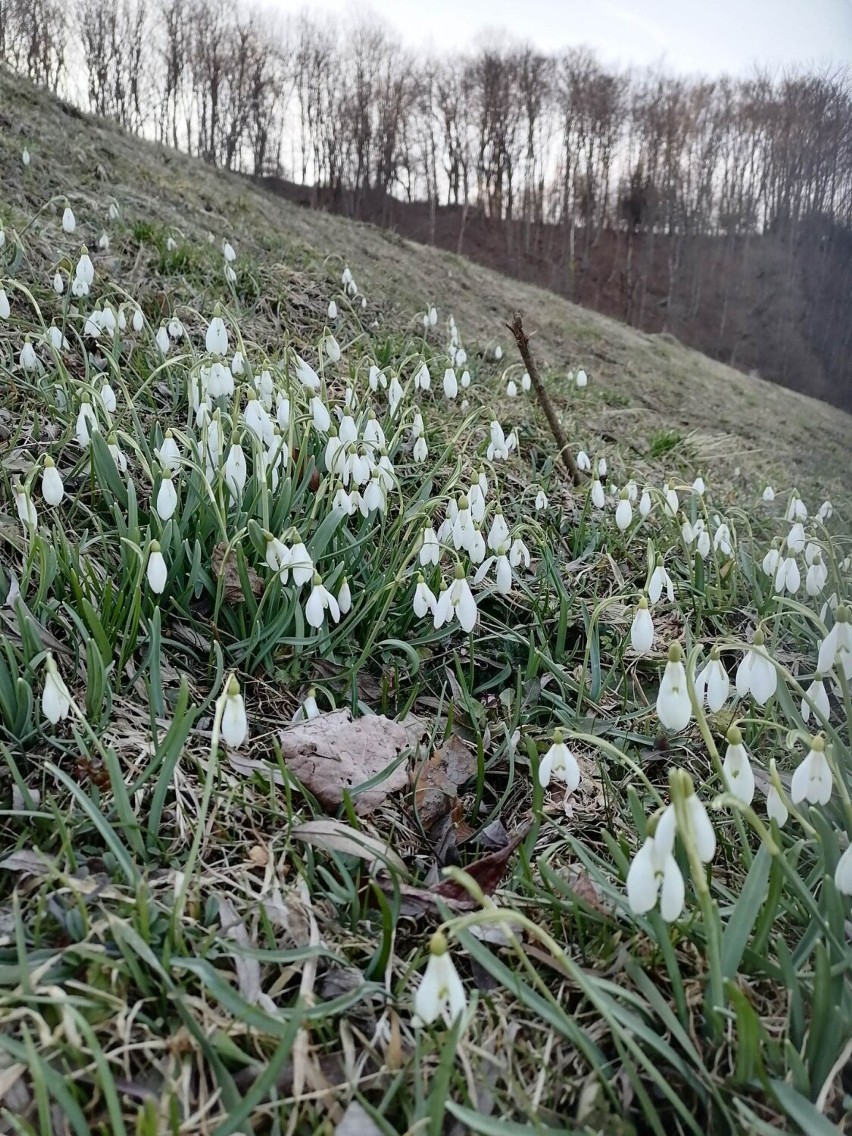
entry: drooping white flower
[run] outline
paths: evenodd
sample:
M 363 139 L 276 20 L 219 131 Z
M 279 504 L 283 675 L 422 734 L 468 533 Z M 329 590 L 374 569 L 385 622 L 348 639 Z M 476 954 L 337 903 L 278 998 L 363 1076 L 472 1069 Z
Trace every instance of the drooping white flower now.
M 653 909 L 659 900 L 661 917 L 667 922 L 672 922 L 678 918 L 683 910 L 685 898 L 685 883 L 673 854 L 675 830 L 675 814 L 671 804 L 664 811 L 658 821 L 653 835 L 648 836 L 631 863 L 626 882 L 628 903 L 635 914 L 644 914 Z
M 713 859 L 716 849 L 716 841 L 715 832 L 704 805 L 693 789 L 685 799 L 688 826 L 691 832 L 699 859 L 704 863 L 708 863 Z
M 97 423 L 94 411 L 87 396 L 84 395 L 76 421 L 75 434 L 78 445 L 82 448 L 88 447 L 91 441 L 91 432 L 97 429 Z
M 743 697 L 750 692 L 759 705 L 764 705 L 775 692 L 777 687 L 777 672 L 765 649 L 763 633 L 758 629 L 755 635 L 752 647 L 744 656 L 736 670 L 736 692 Z
M 807 507 L 799 496 L 797 490 L 794 489 L 789 501 L 785 515 L 785 519 L 791 523 L 798 521 L 803 521 L 807 519 L 808 513 Z
M 591 471 L 591 461 L 588 454 L 582 450 L 578 452 L 575 460 L 578 468 L 580 470 L 587 473 Z
M 282 582 L 286 584 L 288 575 L 291 557 L 290 551 L 283 542 L 272 534 L 266 532 L 265 561 L 270 570 L 279 575 Z
M 730 689 L 730 684 L 727 672 L 721 661 L 718 648 L 713 648 L 710 658 L 695 680 L 696 692 L 699 700 L 703 702 L 705 699 L 710 710 L 715 713 L 719 712 L 727 699 Z
M 514 380 L 510 379 L 507 383 L 506 388 L 506 393 L 507 397 L 512 398 L 517 397 L 517 386 Z
M 509 559 L 512 567 L 516 568 L 522 564 L 525 568 L 530 568 L 531 558 L 530 553 L 526 545 L 521 538 L 517 537 L 512 541 L 509 554 Z
M 231 674 L 226 682 L 220 725 L 221 736 L 226 745 L 232 748 L 237 748 L 246 742 L 249 730 L 244 700 L 240 687 L 235 675 Z
M 419 563 L 424 567 L 429 564 L 436 565 L 439 563 L 440 555 L 440 545 L 439 540 L 434 530 L 430 525 L 423 529 L 419 554 Z
M 0 289 L 0 320 L 8 321 L 10 314 L 10 304 L 5 290 Z
M 23 369 L 27 371 L 35 370 L 38 366 L 38 362 L 36 354 L 30 339 L 26 338 L 20 352 L 20 363 Z
M 817 735 L 812 740 L 809 752 L 794 772 L 791 781 L 790 796 L 793 803 L 798 804 L 806 800 L 811 804 L 826 805 L 831 797 L 833 783 L 831 770 L 825 755 L 825 743 L 821 736 Z
M 313 561 L 305 545 L 297 538 L 290 548 L 290 567 L 294 584 L 300 587 L 314 578 L 315 570 Z
M 449 587 L 442 589 L 435 605 L 433 622 L 436 629 L 451 621 L 455 616 L 465 632 L 471 633 L 477 619 L 477 610 L 476 603 L 465 576 L 464 569 L 457 563 L 453 581 Z
M 554 732 L 551 746 L 540 762 L 538 774 L 540 784 L 546 788 L 553 776 L 565 783 L 567 792 L 574 792 L 578 786 L 581 778 L 579 766 L 575 757 L 563 739 L 562 731 L 557 728 Z
M 103 251 L 108 251 L 110 246 L 110 239 L 108 234 L 104 231 L 98 240 L 98 247 Z
M 327 433 L 331 424 L 331 418 L 328 408 L 319 396 L 314 396 L 310 401 L 310 405 L 314 429 L 319 433 Z
M 808 595 L 812 597 L 818 597 L 823 590 L 828 580 L 828 567 L 823 563 L 821 555 L 818 552 L 808 567 L 805 583 L 805 588 Z
M 649 581 L 647 592 L 650 603 L 655 604 L 660 600 L 664 587 L 669 602 L 674 602 L 674 588 L 672 580 L 663 564 L 662 557 L 658 555 L 656 564 Z
M 443 382 L 443 388 L 445 396 L 449 399 L 455 399 L 458 394 L 458 384 L 455 372 L 453 368 L 447 368 L 444 373 Z
M 692 486 L 693 491 L 700 496 L 704 496 L 705 492 L 705 483 L 703 477 L 699 476 L 694 479 Z
M 48 653 L 45 660 L 45 676 L 41 704 L 43 715 L 53 726 L 69 715 L 71 702 L 70 694 L 66 685 L 59 674 L 58 669 L 52 655 Z
M 334 622 L 339 622 L 341 614 L 337 598 L 325 588 L 318 573 L 314 573 L 313 585 L 305 607 L 305 616 L 309 624 L 315 628 L 321 627 L 325 621 L 325 614 L 327 610 Z
M 507 460 L 512 447 L 506 438 L 502 427 L 498 421 L 492 420 L 490 424 L 490 441 L 487 450 L 487 457 L 489 461 L 498 460 Z
M 27 527 L 37 528 L 38 523 L 38 515 L 36 506 L 32 499 L 28 489 L 18 481 L 12 487 L 17 513 L 22 524 Z
M 785 591 L 795 595 L 801 586 L 801 576 L 797 562 L 793 556 L 779 558 L 774 577 L 774 589 L 777 595 Z
M 156 501 L 156 510 L 159 517 L 165 521 L 170 519 L 174 514 L 177 507 L 177 493 L 170 470 L 164 469 Z
M 335 364 L 341 360 L 342 352 L 339 343 L 333 335 L 329 333 L 324 338 L 323 343 L 325 351 L 330 361 Z
M 771 485 L 767 485 L 764 489 L 762 495 L 762 500 L 767 503 L 774 501 L 775 495 L 775 491 Z
M 536 510 L 540 511 L 548 508 L 548 499 L 543 489 L 539 489 L 535 499 L 535 506 Z
M 831 500 L 825 500 L 820 506 L 817 512 L 817 520 L 823 524 L 833 516 L 833 506 Z
M 219 316 L 214 316 L 211 320 L 206 332 L 205 343 L 207 352 L 212 355 L 223 357 L 227 354 L 229 341 L 228 332 L 223 319 Z
M 466 998 L 463 985 L 449 954 L 446 938 L 441 932 L 435 932 L 430 942 L 430 956 L 423 976 L 414 997 L 414 1024 L 418 1026 L 428 1025 L 441 1016 L 448 1026 L 454 1023 L 465 1010 Z
M 646 487 L 642 492 L 639 504 L 639 510 L 641 518 L 645 518 L 650 514 L 652 507 L 652 500 L 648 489 Z
M 60 271 L 58 269 L 53 278 L 53 286 L 54 290 L 57 295 L 63 295 L 65 286 L 63 277 Z
M 434 615 L 435 607 L 437 602 L 436 598 L 431 590 L 425 582 L 422 575 L 418 573 L 415 593 L 412 604 L 413 611 L 418 618 L 424 618 L 428 612 Z
M 156 333 L 155 340 L 157 345 L 164 356 L 169 353 L 171 346 L 171 342 L 167 330 L 165 326 L 161 326 Z
M 307 362 L 298 355 L 295 355 L 295 376 L 301 384 L 309 390 L 314 392 L 319 390 L 321 385 L 318 374 L 314 370 Z
M 586 387 L 588 383 L 588 378 L 586 373 L 582 368 L 577 371 L 575 382 L 577 388 L 582 389 Z
M 762 562 L 762 569 L 765 575 L 769 576 L 774 578 L 780 562 L 781 554 L 776 541 L 772 545 L 767 551 Z
M 132 319 L 132 326 L 134 331 L 138 333 L 142 331 L 144 327 L 144 316 L 140 308 L 137 307 L 134 311 Z
M 686 728 L 690 720 L 692 711 L 687 685 L 686 673 L 682 659 L 682 650 L 676 641 L 669 647 L 668 660 L 660 686 L 656 703 L 657 714 L 662 725 L 669 731 L 679 732 Z
M 710 552 L 711 544 L 710 534 L 705 525 L 704 521 L 699 518 L 696 522 L 693 530 L 696 538 L 696 550 L 702 559 L 707 559 Z
M 728 743 L 723 764 L 723 770 L 728 790 L 746 805 L 750 805 L 753 799 L 755 790 L 755 779 L 748 753 L 743 743 L 741 731 L 735 726 L 731 726 L 727 734 Z
M 852 679 L 852 624 L 849 620 L 849 612 L 845 605 L 839 605 L 836 610 L 834 624 L 821 643 L 818 656 L 817 669 L 823 676 L 835 668 L 842 670 L 847 680 Z
M 789 817 L 789 812 L 784 801 L 774 785 L 770 785 L 769 789 L 766 796 L 766 811 L 769 818 L 777 823 L 779 827 L 783 827 Z
M 72 234 L 75 230 L 76 226 L 76 222 L 74 214 L 69 205 L 65 207 L 62 219 L 62 229 L 68 234 Z
M 236 253 L 232 245 L 229 241 L 225 240 L 223 243 L 223 254 L 226 262 L 233 263 L 236 258 Z
M 428 366 L 425 362 L 421 362 L 414 376 L 414 385 L 415 389 L 419 389 L 425 391 L 429 390 L 431 385 L 431 378 Z
M 50 506 L 58 506 L 62 501 L 64 494 L 64 485 L 60 474 L 53 460 L 49 455 L 45 459 L 41 485 L 42 493 L 46 503 Z
M 835 870 L 834 879 L 835 888 L 840 894 L 848 896 L 852 895 L 852 843 L 850 843 L 838 860 Z
M 115 414 L 117 407 L 117 401 L 115 393 L 111 385 L 108 382 L 103 384 L 99 392 L 102 403 L 106 411 L 110 414 Z
M 669 482 L 665 482 L 662 491 L 664 507 L 668 516 L 672 517 L 676 517 L 678 512 L 679 504 L 678 496 L 676 492 L 671 486 Z
M 525 371 L 521 379 L 521 388 L 524 393 L 528 392 L 531 388 L 531 380 L 529 374 Z
M 592 481 L 591 490 L 591 500 L 594 506 L 599 510 L 604 508 L 605 504 L 605 495 L 602 484 L 598 477 Z
M 806 725 L 810 719 L 812 710 L 808 698 L 813 703 L 817 713 L 827 722 L 830 714 L 830 705 L 828 695 L 822 678 L 818 674 L 810 684 L 806 691 L 807 698 L 803 699 L 801 705 L 801 713 L 803 721 Z
M 619 530 L 623 532 L 630 526 L 633 516 L 633 511 L 629 499 L 628 491 L 624 488 L 621 492 L 619 503 L 616 510 L 616 524 Z
M 247 465 L 244 452 L 240 444 L 235 442 L 230 447 L 224 468 L 224 479 L 232 500 L 239 501 L 242 497 L 247 479 Z
M 643 594 L 640 599 L 631 624 L 630 638 L 633 649 L 637 654 L 642 655 L 649 653 L 652 649 L 654 637 L 654 627 L 647 599 Z
M 146 575 L 151 591 L 158 595 L 164 591 L 168 576 L 166 564 L 159 543 L 155 540 L 150 542 L 148 559 L 146 569 Z

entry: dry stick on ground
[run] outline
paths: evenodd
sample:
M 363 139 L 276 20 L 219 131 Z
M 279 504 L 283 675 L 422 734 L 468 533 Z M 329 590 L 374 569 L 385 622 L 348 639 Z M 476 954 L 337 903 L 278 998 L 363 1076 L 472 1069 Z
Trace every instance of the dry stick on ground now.
M 529 339 L 523 328 L 521 313 L 516 312 L 512 323 L 507 325 L 514 337 L 538 400 L 543 409 L 552 433 L 559 449 L 559 454 L 574 485 L 579 485 L 582 481 L 582 475 L 569 448 L 568 443 L 548 394 L 544 387 L 530 350 Z

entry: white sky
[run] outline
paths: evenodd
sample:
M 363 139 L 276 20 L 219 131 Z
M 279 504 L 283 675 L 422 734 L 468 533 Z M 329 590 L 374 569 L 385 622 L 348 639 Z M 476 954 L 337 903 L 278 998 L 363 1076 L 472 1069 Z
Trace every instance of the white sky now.
M 775 69 L 794 64 L 852 64 L 852 0 L 313 0 L 307 9 L 313 17 L 323 12 L 337 18 L 364 11 L 371 12 L 396 30 L 410 49 L 439 51 L 472 47 L 484 33 L 502 30 L 551 52 L 565 46 L 591 46 L 603 62 L 638 66 L 663 63 L 667 70 L 711 75 L 747 73 L 755 62 Z M 305 11 L 304 0 L 259 0 L 260 6 L 286 16 Z

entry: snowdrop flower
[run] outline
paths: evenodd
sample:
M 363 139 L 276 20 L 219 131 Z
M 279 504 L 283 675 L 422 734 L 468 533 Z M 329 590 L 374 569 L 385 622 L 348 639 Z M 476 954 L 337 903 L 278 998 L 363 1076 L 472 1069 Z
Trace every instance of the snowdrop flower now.
M 424 581 L 422 574 L 418 573 L 415 593 L 412 604 L 413 611 L 418 618 L 423 618 L 428 612 L 434 614 L 437 601 L 432 591 Z
M 812 597 L 819 596 L 828 580 L 828 568 L 823 562 L 820 554 L 818 552 L 810 564 L 806 575 L 805 588 L 808 595 Z
M 160 595 L 164 591 L 167 580 L 167 569 L 159 542 L 155 540 L 150 542 L 146 574 L 149 586 L 155 594 Z
M 775 495 L 775 491 L 771 485 L 767 485 L 764 489 L 762 495 L 762 500 L 767 503 L 774 501 Z
M 622 489 L 618 506 L 616 510 L 616 524 L 619 530 L 623 532 L 629 527 L 632 521 L 633 513 L 627 490 Z
M 169 236 L 166 241 L 166 248 L 168 252 L 175 251 L 177 247 L 177 243 L 175 239 L 171 236 Z
M 224 701 L 220 723 L 221 736 L 226 745 L 232 748 L 238 748 L 246 741 L 249 730 L 244 701 L 236 676 L 232 673 L 227 681 L 224 692 Z
M 132 324 L 133 330 L 137 333 L 141 332 L 144 327 L 144 316 L 140 308 L 137 307 L 134 311 L 132 319 Z
M 652 501 L 649 491 L 646 487 L 642 493 L 639 504 L 639 510 L 640 516 L 644 519 L 650 514 L 652 507 Z
M 788 504 L 784 519 L 791 523 L 798 521 L 803 521 L 807 519 L 808 513 L 806 506 L 799 496 L 797 490 L 794 489 Z
M 340 361 L 342 354 L 341 349 L 337 341 L 333 335 L 327 334 L 324 340 L 324 347 L 327 355 L 330 361 L 335 364 Z
M 852 845 L 851 843 L 840 857 L 836 866 L 834 877 L 835 888 L 840 894 L 848 896 L 852 895 Z
M 706 489 L 704 479 L 700 475 L 693 481 L 692 488 L 696 494 L 703 497 Z
M 236 351 L 231 361 L 230 367 L 231 373 L 235 376 L 242 375 L 245 371 L 245 362 L 242 352 Z
M 454 369 L 452 368 L 447 368 L 444 373 L 443 382 L 443 388 L 445 396 L 449 399 L 455 399 L 458 394 L 458 385 Z
M 790 552 L 794 554 L 799 554 L 804 551 L 806 540 L 803 524 L 800 522 L 795 522 L 791 528 L 787 538 L 787 546 Z
M 562 731 L 558 728 L 553 731 L 552 744 L 542 759 L 539 765 L 538 776 L 541 786 L 546 788 L 553 776 L 565 783 L 567 792 L 574 792 L 578 787 L 581 777 L 579 766 L 575 757 L 564 741 Z
M 762 570 L 766 575 L 774 578 L 779 566 L 781 555 L 776 540 L 767 551 L 762 562 Z
M 126 473 L 128 466 L 127 458 L 117 443 L 115 433 L 109 435 L 107 440 L 108 450 L 119 472 Z
M 531 388 L 531 380 L 529 374 L 525 371 L 521 379 L 521 388 L 524 393 L 528 392 Z
M 414 997 L 414 1015 L 413 1022 L 416 1026 L 429 1025 L 440 1016 L 450 1026 L 465 1011 L 466 1003 L 464 988 L 450 957 L 446 937 L 440 932 L 435 932 L 430 941 L 430 957 L 425 971 Z
M 696 794 L 690 783 L 691 792 L 686 796 L 685 801 L 688 828 L 695 844 L 695 848 L 699 858 L 704 863 L 709 863 L 714 857 L 716 849 L 716 839 L 714 830 L 705 807 Z
M 501 425 L 496 420 L 492 420 L 490 427 L 490 441 L 487 450 L 487 459 L 490 461 L 508 459 L 511 447 L 508 443 Z
M 812 710 L 809 700 L 813 703 L 817 713 L 827 721 L 830 714 L 830 705 L 827 692 L 822 678 L 818 673 L 806 690 L 806 696 L 801 703 L 801 713 L 804 724 L 809 722 Z
M 393 418 L 396 414 L 398 408 L 404 397 L 404 392 L 400 382 L 398 376 L 394 375 L 391 380 L 388 390 L 388 400 L 390 413 Z
M 801 582 L 800 572 L 795 557 L 789 556 L 782 559 L 779 557 L 774 580 L 774 589 L 777 594 L 781 594 L 785 589 L 791 594 L 796 594 L 800 588 Z
M 100 393 L 100 397 L 105 410 L 110 414 L 115 414 L 117 407 L 117 402 L 115 393 L 112 387 L 109 383 L 105 383 L 101 388 Z
M 293 717 L 293 722 L 311 720 L 320 716 L 320 711 L 316 699 L 316 690 L 312 686 L 309 690 L 303 702 L 296 712 Z
M 265 561 L 270 570 L 279 575 L 282 583 L 286 584 L 291 560 L 291 553 L 285 544 L 271 533 L 266 532 Z
M 164 468 L 156 502 L 156 511 L 161 520 L 167 521 L 173 516 L 177 506 L 177 494 L 170 470 Z
M 29 371 L 36 369 L 38 362 L 34 349 L 30 340 L 27 337 L 20 351 L 20 363 L 23 369 Z
M 653 909 L 659 900 L 661 917 L 667 922 L 674 922 L 683 911 L 685 896 L 685 883 L 673 854 L 675 831 L 675 814 L 671 804 L 664 811 L 658 821 L 653 835 L 648 836 L 632 861 L 626 881 L 626 889 L 629 906 L 635 914 L 644 914 Z
M 477 618 L 476 602 L 468 584 L 461 564 L 457 564 L 453 581 L 449 588 L 443 589 L 435 605 L 433 622 L 436 629 L 451 621 L 455 615 L 465 633 L 470 633 L 475 625 Z
M 579 470 L 587 473 L 591 471 L 591 461 L 588 454 L 582 450 L 578 452 L 575 460 Z
M 305 545 L 297 538 L 290 550 L 290 560 L 289 564 L 294 584 L 299 587 L 313 579 L 316 573 L 312 559 Z
M 703 519 L 698 519 L 695 524 L 693 531 L 696 543 L 696 550 L 702 559 L 706 559 L 710 553 L 711 545 L 711 541 L 710 534 L 705 525 Z
M 631 624 L 630 638 L 632 648 L 637 654 L 642 655 L 649 653 L 652 649 L 654 637 L 654 630 L 653 621 L 649 609 L 647 598 L 643 595 L 640 599 Z
M 91 431 L 97 429 L 97 423 L 94 411 L 87 396 L 83 396 L 75 427 L 75 434 L 78 445 L 82 448 L 87 448 L 91 441 Z
M 29 527 L 37 528 L 38 516 L 36 507 L 30 496 L 28 489 L 19 482 L 15 482 L 12 487 L 17 512 L 22 525 Z
M 674 602 L 674 589 L 672 580 L 664 566 L 662 556 L 658 554 L 655 567 L 649 581 L 647 592 L 650 603 L 655 604 L 660 600 L 664 587 L 669 602 Z
M 25 146 L 22 152 L 22 163 L 25 168 L 30 166 L 31 158 L 27 147 Z
M 68 234 L 73 234 L 76 227 L 76 222 L 74 214 L 69 205 L 65 207 L 62 219 L 62 229 Z
M 219 316 L 214 316 L 211 321 L 206 331 L 205 342 L 206 349 L 209 354 L 224 357 L 228 351 L 228 332 L 223 319 Z
M 428 324 L 433 327 L 437 325 L 438 319 L 438 313 L 436 307 L 434 306 L 430 306 L 428 314 Z
M 676 517 L 679 505 L 678 497 L 676 491 L 671 487 L 669 482 L 664 483 L 662 492 L 665 510 L 667 514 L 672 517 Z
M 64 281 L 61 272 L 57 270 L 53 279 L 53 287 L 56 294 L 61 296 L 64 292 Z
M 593 504 L 599 510 L 604 508 L 605 504 L 605 495 L 601 481 L 596 477 L 592 483 L 590 496 Z
M 681 535 L 684 542 L 687 547 L 694 543 L 695 539 L 695 532 L 690 522 L 685 514 L 681 514 L 682 518 L 681 527 Z
M 223 243 L 223 254 L 226 262 L 233 263 L 236 258 L 236 253 L 231 243 L 226 240 Z
M 60 675 L 52 654 L 48 653 L 45 662 L 45 677 L 41 705 L 44 716 L 53 726 L 61 720 L 69 716 L 71 702 L 70 694 L 66 685 Z
M 774 785 L 770 785 L 769 789 L 766 796 L 766 811 L 770 820 L 775 820 L 779 827 L 783 827 L 789 817 L 789 812 L 783 799 Z
M 513 568 L 517 568 L 521 563 L 527 569 L 530 567 L 531 559 L 529 551 L 523 540 L 519 538 L 515 538 L 511 545 L 509 556 L 510 563 Z
M 831 770 L 825 755 L 825 743 L 821 736 L 817 735 L 812 740 L 809 752 L 794 772 L 791 783 L 790 796 L 793 803 L 799 805 L 803 800 L 813 804 L 827 804 L 831 796 L 833 784 Z
M 296 377 L 300 383 L 310 391 L 318 391 L 321 385 L 319 377 L 312 367 L 303 359 L 299 355 L 295 355 L 295 365 Z
M 576 375 L 575 381 L 577 389 L 582 389 L 586 387 L 588 383 L 588 378 L 586 373 L 583 369 L 579 369 Z
M 710 710 L 715 713 L 719 712 L 727 699 L 730 688 L 730 684 L 727 672 L 724 666 L 721 662 L 719 649 L 714 647 L 711 652 L 710 658 L 705 666 L 698 675 L 695 682 L 696 691 L 699 701 L 706 701 Z
M 330 412 L 320 397 L 314 396 L 310 401 L 310 405 L 314 429 L 319 433 L 327 433 L 331 424 Z
M 426 391 L 430 389 L 431 383 L 431 377 L 428 367 L 425 362 L 421 362 L 414 376 L 414 385 L 415 389 L 420 389 Z
M 507 384 L 506 389 L 506 393 L 507 397 L 514 398 L 517 396 L 517 386 L 514 380 L 510 379 Z
M 755 790 L 755 780 L 748 753 L 743 743 L 741 732 L 737 726 L 731 726 L 727 733 L 728 743 L 723 764 L 723 770 L 728 790 L 746 805 L 751 805 Z
M 548 508 L 548 499 L 543 489 L 539 489 L 535 499 L 535 507 L 537 511 L 540 511 Z
M 494 356 L 495 360 L 499 361 L 502 357 L 503 353 L 501 345 L 497 345 L 494 350 Z
M 502 513 L 497 511 L 494 516 L 488 533 L 487 542 L 488 548 L 495 553 L 499 553 L 501 549 L 509 543 L 509 531 L 508 526 Z
M 690 720 L 692 711 L 687 685 L 686 673 L 682 660 L 682 651 L 680 645 L 676 642 L 671 644 L 668 654 L 668 660 L 658 694 L 656 705 L 657 714 L 663 726 L 671 732 L 679 732 L 686 728 Z
M 48 506 L 58 506 L 62 501 L 64 494 L 64 488 L 61 476 L 51 456 L 45 456 L 44 469 L 41 486 L 43 496 Z
M 322 578 L 316 572 L 313 577 L 313 586 L 305 606 L 305 616 L 309 624 L 315 628 L 321 627 L 325 621 L 325 612 L 328 611 L 334 622 L 339 622 L 341 613 L 338 601 L 335 596 L 326 589 L 322 583 Z
M 224 480 L 233 501 L 241 500 L 247 479 L 247 466 L 244 453 L 239 443 L 232 443 L 224 466 Z
M 108 216 L 110 221 L 115 222 L 120 219 L 120 211 L 117 202 L 111 200 L 108 210 Z
M 98 247 L 103 251 L 108 251 L 110 246 L 110 239 L 108 234 L 104 231 L 101 235 L 98 241 Z
M 5 290 L 0 289 L 0 319 L 4 320 L 8 320 L 10 315 L 10 304 Z
M 775 692 L 777 687 L 777 673 L 764 647 L 764 635 L 759 628 L 755 634 L 752 647 L 746 652 L 737 669 L 736 676 L 736 690 L 741 698 L 750 692 L 759 705 L 764 705 Z
M 820 646 L 817 665 L 818 672 L 825 675 L 835 666 L 842 670 L 847 679 L 852 679 L 852 625 L 849 621 L 849 611 L 843 604 L 836 608 L 835 622 Z
M 827 500 L 822 503 L 817 512 L 817 520 L 823 524 L 833 516 L 833 506 L 830 500 Z
M 167 329 L 163 326 L 161 326 L 156 334 L 155 339 L 157 345 L 164 356 L 169 353 L 171 342 L 168 335 Z

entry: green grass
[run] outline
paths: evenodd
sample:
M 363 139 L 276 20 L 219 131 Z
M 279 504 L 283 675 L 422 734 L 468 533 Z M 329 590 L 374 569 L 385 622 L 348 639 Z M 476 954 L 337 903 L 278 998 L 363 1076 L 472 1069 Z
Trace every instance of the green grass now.
M 852 829 L 849 684 L 838 672 L 828 715 L 801 715 L 834 595 L 849 603 L 848 475 L 843 415 L 613 324 L 463 262 L 464 290 L 453 257 L 391 244 L 373 230 L 299 212 L 175 154 L 171 160 L 101 124 L 66 122 L 54 104 L 0 81 L 36 146 L 25 176 L 9 135 L 0 138 L 5 169 L 0 280 L 12 303 L 0 334 L 7 384 L 0 433 L 0 1114 L 11 1132 L 330 1132 L 359 1104 L 380 1132 L 828 1133 L 850 1121 L 848 900 L 833 882 Z M 430 829 L 418 794 L 398 789 L 365 817 L 353 792 L 335 810 L 289 770 L 280 734 L 312 689 L 320 706 L 409 721 L 411 744 L 398 758 L 410 768 L 442 745 L 462 746 L 467 769 L 438 832 Z M 275 488 L 252 467 L 257 448 L 246 439 L 249 477 L 234 503 L 220 468 L 208 480 L 203 435 L 188 402 L 189 379 L 209 364 L 204 333 L 218 311 L 248 366 L 237 386 L 268 369 L 277 392 L 289 392 L 288 457 Z M 445 548 L 439 568 L 419 565 L 420 532 L 440 522 L 482 469 L 489 480 L 485 534 L 498 507 L 532 556 L 514 567 L 511 593 L 474 585 L 479 617 L 472 634 L 414 616 L 416 572 L 436 591 L 469 556 Z M 331 517 L 335 485 L 304 389 L 290 377 L 297 351 L 319 369 L 328 406 L 340 409 L 347 386 L 383 426 L 395 477 L 383 515 Z M 570 443 L 608 461 L 607 484 L 650 486 L 654 510 L 619 532 L 610 501 L 603 511 L 561 478 L 544 415 L 529 395 L 505 397 L 506 380 L 521 374 L 502 323 L 520 303 Z M 669 799 L 678 813 L 677 862 L 687 887 L 679 918 L 632 911 L 624 887 L 631 861 Z M 793 484 L 808 495 L 807 534 L 822 547 L 829 577 L 820 595 L 779 596 L 760 566 L 770 539 L 788 535 L 783 513 Z M 715 643 L 731 678 L 757 626 L 765 632 L 779 687 L 765 706 L 732 693 L 716 714 L 696 696 L 694 677 Z M 283 586 L 266 563 L 267 531 L 293 545 L 295 527 L 332 594 L 348 579 L 354 604 L 339 622 L 313 630 L 304 618 L 308 587 Z M 452 1026 L 414 1027 L 411 1003 L 440 925 L 464 984 L 468 1009 Z M 692 687 L 691 723 L 667 742 L 655 706 L 670 641 L 682 643 Z M 827 806 L 792 806 L 788 782 L 819 726 L 835 778 Z M 652 608 L 657 637 L 647 656 L 632 651 L 629 627 L 660 552 L 676 590 Z M 721 767 L 731 721 L 737 721 L 760 781 L 752 807 L 728 795 Z M 464 409 L 441 394 L 453 313 L 474 374 Z M 169 427 L 181 446 L 177 511 L 164 521 L 155 508 L 163 474 L 157 455 Z M 582 772 L 574 794 L 536 775 L 559 727 Z M 75 265 L 84 240 L 96 264 L 93 294 L 78 300 L 51 290 L 56 265 Z M 223 689 L 237 675 L 250 723 L 249 741 L 235 750 L 222 741 Z M 719 847 L 704 866 L 684 810 L 690 783 L 710 812 Z M 717 515 L 731 528 L 732 556 L 714 547 L 704 560 L 683 542 L 683 519 L 717 532 Z M 73 699 L 68 716 L 53 727 L 40 706 L 50 654 Z M 126 309 L 128 330 L 94 343 L 80 334 L 96 301 Z M 500 826 L 521 842 L 483 895 L 481 865 Z M 817 456 L 785 429 L 804 402 L 825 443 Z M 509 461 L 487 459 L 491 416 L 520 436 Z M 398 417 L 368 382 L 373 363 L 405 388 Z M 66 499 L 49 508 L 39 486 L 48 454 L 65 478 Z M 763 793 L 773 777 L 792 813 L 783 830 L 767 819 Z M 333 297 L 342 361 L 318 363 Z M 413 901 L 445 868 L 458 887 L 421 910 Z M 160 596 L 146 582 L 152 540 L 159 543 L 169 570 Z M 225 438 L 238 430 L 242 391 L 215 404 Z M 84 394 L 101 424 L 85 449 L 74 438 Z M 163 357 L 153 335 L 175 314 L 188 332 Z M 825 525 L 815 519 L 815 480 L 831 486 L 836 513 Z M 39 523 L 21 522 L 13 491 L 19 480 L 30 487 Z M 416 409 L 423 415 L 429 457 L 416 463 L 410 437 Z M 89 159 L 106 136 L 113 158 L 100 181 Z M 666 515 L 659 490 L 666 480 L 678 488 L 680 516 Z M 368 303 L 346 297 L 339 282 L 348 263 Z M 38 345 L 39 367 L 25 371 L 18 359 L 26 335 Z M 225 281 L 222 240 L 238 246 L 234 285 Z M 433 373 L 430 393 L 415 392 L 412 378 L 422 358 Z M 67 194 L 79 221 L 73 237 L 59 227 Z M 43 342 L 53 322 L 69 341 L 60 352 Z M 435 301 L 441 323 L 424 335 L 421 314 Z M 114 412 L 98 403 L 104 376 L 117 395 Z M 581 365 L 591 380 L 581 393 L 566 378 Z M 759 499 L 767 473 L 775 475 L 776 503 Z M 118 445 L 130 464 L 123 473 L 108 447 Z M 709 486 L 703 498 L 690 489 L 699 471 Z M 147 326 L 130 330 L 137 304 Z M 110 251 L 94 251 L 105 227 Z

